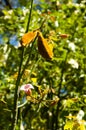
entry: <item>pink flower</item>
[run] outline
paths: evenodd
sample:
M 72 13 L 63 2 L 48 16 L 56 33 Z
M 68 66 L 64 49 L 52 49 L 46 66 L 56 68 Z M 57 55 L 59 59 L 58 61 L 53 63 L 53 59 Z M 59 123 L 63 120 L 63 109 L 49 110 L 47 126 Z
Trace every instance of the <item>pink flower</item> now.
M 24 84 L 26 85 L 23 85 L 20 87 L 20 91 L 24 91 L 26 94 L 27 95 L 31 95 L 32 93 L 31 89 L 35 89 L 34 88 L 31 84 Z

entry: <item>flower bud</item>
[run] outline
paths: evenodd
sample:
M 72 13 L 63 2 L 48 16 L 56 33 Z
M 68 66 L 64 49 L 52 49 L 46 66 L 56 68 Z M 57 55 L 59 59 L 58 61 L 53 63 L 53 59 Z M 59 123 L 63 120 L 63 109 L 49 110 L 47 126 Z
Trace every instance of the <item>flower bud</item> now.
M 25 95 L 29 95 L 29 97 L 32 93 L 31 89 L 35 89 L 34 88 L 31 84 L 24 84 L 26 85 L 22 85 L 20 88 L 20 91 L 23 91 L 27 94 Z

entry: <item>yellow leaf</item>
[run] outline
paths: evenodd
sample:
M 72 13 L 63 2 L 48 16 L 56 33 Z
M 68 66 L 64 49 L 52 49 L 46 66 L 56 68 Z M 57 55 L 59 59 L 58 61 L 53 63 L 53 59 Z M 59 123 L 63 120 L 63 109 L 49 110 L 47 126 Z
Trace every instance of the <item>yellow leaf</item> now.
M 38 32 L 38 49 L 40 53 L 44 58 L 48 59 L 52 59 L 53 55 L 52 49 L 47 42 L 47 40 L 43 37 L 41 32 Z
M 37 78 L 31 78 L 31 79 L 35 84 L 37 82 Z
M 53 44 L 49 44 L 49 46 L 51 50 L 52 52 L 53 50 Z
M 81 124 L 79 128 L 81 129 L 79 130 L 85 130 L 85 128 L 84 124 Z
M 64 127 L 64 130 L 72 130 L 73 126 L 73 121 L 67 121 Z
M 17 79 L 18 73 L 19 72 L 15 72 L 12 76 L 13 79 Z
M 24 46 L 28 45 L 35 39 L 37 35 L 37 31 L 34 31 L 26 33 L 22 36 L 21 40 L 21 44 Z

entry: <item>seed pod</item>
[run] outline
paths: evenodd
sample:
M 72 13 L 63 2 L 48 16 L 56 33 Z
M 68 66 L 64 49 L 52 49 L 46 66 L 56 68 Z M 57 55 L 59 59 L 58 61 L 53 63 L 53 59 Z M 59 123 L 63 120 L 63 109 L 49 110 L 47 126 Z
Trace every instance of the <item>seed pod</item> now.
M 41 32 L 38 32 L 38 48 L 39 52 L 44 58 L 48 59 L 52 59 L 53 55 L 53 54 L 52 50 L 48 44 L 46 39 L 43 37 Z
M 60 37 L 64 39 L 67 38 L 68 38 L 69 35 L 67 34 L 60 34 Z
M 25 46 L 30 44 L 36 37 L 37 35 L 37 31 L 34 31 L 26 33 L 22 36 L 21 41 L 21 45 Z

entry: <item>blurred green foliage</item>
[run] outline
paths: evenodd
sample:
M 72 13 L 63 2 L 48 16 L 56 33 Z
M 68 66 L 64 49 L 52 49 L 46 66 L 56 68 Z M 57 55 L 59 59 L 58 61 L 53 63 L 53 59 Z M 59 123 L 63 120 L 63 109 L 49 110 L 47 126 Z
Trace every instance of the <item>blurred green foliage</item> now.
M 53 51 L 54 55 L 53 59 L 51 61 L 47 61 L 43 58 L 41 56 L 38 51 L 37 44 L 37 40 L 35 40 L 32 50 L 29 62 L 22 77 L 21 81 L 20 86 L 24 84 L 31 83 L 35 88 L 32 92 L 33 98 L 30 99 L 20 92 L 19 99 L 19 104 L 22 104 L 26 99 L 29 102 L 23 107 L 19 109 L 18 120 L 17 127 L 16 125 L 16 130 L 22 130 L 23 128 L 26 130 L 54 130 L 58 129 L 59 130 L 63 128 L 65 124 L 66 120 L 66 116 L 70 114 L 75 115 L 80 111 L 78 110 L 83 110 L 85 114 L 82 120 L 86 120 L 86 45 L 85 41 L 86 37 L 86 5 L 85 0 L 78 4 L 70 1 L 61 3 L 59 0 L 57 1 L 43 2 L 45 1 L 41 0 L 39 4 L 34 3 L 32 13 L 30 25 L 29 30 L 30 31 L 36 30 L 42 26 L 41 31 L 44 37 L 48 39 L 49 43 L 51 43 L 53 47 Z M 21 49 L 20 40 L 26 29 L 30 7 L 30 2 L 26 0 L 24 1 L 20 1 L 20 7 L 11 9 L 5 7 L 0 11 L 4 14 L 0 16 L 0 118 L 0 130 L 9 130 L 11 124 L 12 116 L 13 102 L 15 87 L 15 82 L 17 77 L 20 60 Z M 25 53 L 24 55 L 23 66 L 30 53 L 31 46 L 25 48 Z M 64 34 L 68 37 L 64 37 L 63 35 Z

